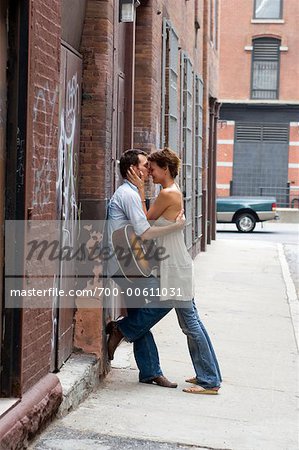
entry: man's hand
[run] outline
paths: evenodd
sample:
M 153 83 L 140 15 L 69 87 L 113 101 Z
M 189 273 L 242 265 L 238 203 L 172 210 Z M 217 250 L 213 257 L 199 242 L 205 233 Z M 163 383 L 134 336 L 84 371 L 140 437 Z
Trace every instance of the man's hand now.
M 139 176 L 138 176 L 133 167 L 134 166 L 131 166 L 128 171 L 127 174 L 127 179 L 139 189 L 137 190 L 143 190 L 144 188 L 144 176 L 142 172 L 141 171 Z
M 184 209 L 182 209 L 176 218 L 176 224 L 178 225 L 178 229 L 184 229 L 186 221 L 186 218 L 184 214 Z

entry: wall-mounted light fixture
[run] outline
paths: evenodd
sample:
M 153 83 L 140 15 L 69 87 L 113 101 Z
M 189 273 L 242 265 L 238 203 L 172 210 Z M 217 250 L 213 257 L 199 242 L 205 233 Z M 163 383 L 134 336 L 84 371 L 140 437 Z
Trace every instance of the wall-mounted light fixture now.
M 139 6 L 141 1 L 137 0 L 119 0 L 119 21 L 122 22 L 134 22 L 135 14 L 135 8 Z

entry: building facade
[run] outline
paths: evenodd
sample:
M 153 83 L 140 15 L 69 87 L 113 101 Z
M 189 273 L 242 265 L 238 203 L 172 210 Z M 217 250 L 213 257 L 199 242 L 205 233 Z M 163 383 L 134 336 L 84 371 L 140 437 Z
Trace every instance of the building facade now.
M 23 0 L 16 1 L 4 0 L 0 6 L 0 193 L 0 261 L 5 277 L 0 279 L 2 296 L 1 397 L 12 401 L 0 410 L 0 435 L 2 444 L 15 448 L 53 414 L 62 400 L 61 386 L 56 374 L 74 351 L 95 354 L 99 362 L 99 377 L 108 371 L 104 326 L 109 314 L 102 307 L 102 298 L 72 298 L 59 295 L 60 289 L 69 292 L 75 285 L 84 288 L 97 283 L 102 286 L 101 267 L 99 263 L 89 268 L 90 280 L 80 279 L 75 261 L 66 263 L 64 258 L 46 263 L 38 261 L 28 263 L 26 249 L 28 237 L 37 235 L 43 226 L 46 240 L 52 236 L 51 222 L 59 223 L 58 234 L 60 248 L 75 245 L 82 223 L 105 220 L 107 202 L 121 181 L 118 172 L 118 161 L 125 148 L 140 148 L 148 152 L 166 146 L 175 150 L 183 161 L 179 181 L 184 195 L 186 222 L 185 238 L 188 249 L 193 256 L 206 248 L 215 235 L 216 149 L 219 105 L 218 98 L 218 4 L 217 0 L 70 0 Z M 35 304 L 29 298 L 19 298 L 17 302 L 10 303 L 10 288 L 29 289 L 34 277 L 37 288 L 50 290 Z M 36 415 L 36 420 L 18 420 L 19 414 Z M 148 197 L 153 198 L 153 187 L 148 185 Z M 12 272 L 7 273 L 7 256 Z M 95 239 L 87 226 L 89 239 Z
M 217 168 L 217 196 L 238 195 L 267 195 L 275 196 L 279 207 L 299 207 L 299 124 L 298 120 L 299 104 L 299 86 L 297 81 L 299 70 L 299 58 L 297 50 L 299 41 L 296 25 L 299 15 L 299 3 L 295 0 L 230 0 L 221 2 L 220 15 L 221 28 L 220 71 L 220 80 L 221 118 L 219 122 Z

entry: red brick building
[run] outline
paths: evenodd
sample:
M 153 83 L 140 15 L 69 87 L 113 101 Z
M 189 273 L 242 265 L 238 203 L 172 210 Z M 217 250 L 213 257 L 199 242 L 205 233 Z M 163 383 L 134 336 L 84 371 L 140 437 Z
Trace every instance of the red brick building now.
M 5 1 L 0 6 L 0 200 L 1 237 L 0 242 L 0 261 L 7 277 L 0 279 L 0 289 L 3 293 L 2 312 L 1 399 L 12 398 L 0 411 L 0 436 L 3 444 L 15 448 L 56 410 L 62 398 L 60 383 L 55 375 L 74 350 L 95 354 L 100 362 L 100 376 L 107 370 L 104 325 L 106 318 L 99 298 L 77 299 L 75 304 L 57 294 L 59 289 L 69 290 L 74 287 L 77 268 L 74 263 L 56 262 L 48 266 L 43 263 L 27 264 L 25 243 L 44 225 L 46 237 L 51 236 L 50 221 L 60 220 L 59 237 L 61 246 L 75 244 L 81 221 L 104 220 L 107 202 L 119 183 L 117 162 L 125 149 L 135 147 L 149 151 L 168 145 L 182 158 L 182 169 L 179 181 L 185 196 L 186 228 L 186 244 L 194 256 L 215 238 L 215 191 L 218 102 L 218 2 L 214 0 L 146 0 L 126 2 L 122 0 L 70 0 L 56 0 L 45 2 L 38 0 Z M 9 288 L 29 289 L 34 276 L 40 288 L 53 288 L 34 308 L 26 298 L 10 305 Z M 101 282 L 101 271 L 98 266 L 93 269 L 92 283 Z M 16 276 L 7 276 L 7 256 Z M 36 420 L 19 421 L 21 415 L 29 417 L 36 415 Z M 5 219 L 9 225 L 3 232 Z M 4 263 L 4 241 L 6 258 Z
M 218 137 L 217 170 L 217 196 L 234 195 L 275 195 L 280 207 L 299 207 L 299 148 L 298 144 L 299 128 L 298 116 L 299 106 L 299 87 L 298 83 L 299 63 L 298 47 L 299 41 L 296 25 L 299 18 L 299 3 L 295 0 L 229 0 L 221 2 L 220 15 L 220 79 L 219 96 L 222 103 Z

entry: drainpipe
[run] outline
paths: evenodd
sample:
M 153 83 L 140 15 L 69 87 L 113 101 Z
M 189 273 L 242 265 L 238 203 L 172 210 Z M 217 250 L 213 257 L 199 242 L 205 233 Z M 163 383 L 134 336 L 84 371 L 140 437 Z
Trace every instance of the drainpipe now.
M 209 125 L 209 97 L 208 74 L 209 43 L 208 27 L 209 21 L 209 4 L 208 0 L 203 0 L 203 17 L 202 21 L 203 27 L 203 47 L 202 51 L 203 63 L 203 81 L 204 85 L 203 98 L 203 157 L 202 161 L 203 171 L 203 204 L 202 202 L 203 218 L 202 226 L 203 236 L 201 242 L 201 251 L 207 251 L 207 233 L 208 209 L 207 198 L 209 194 L 207 190 L 208 162 L 208 147 Z
M 214 108 L 215 113 L 214 114 L 214 122 L 213 145 L 213 162 L 212 185 L 212 207 L 211 228 L 211 239 L 214 240 L 216 239 L 216 186 L 217 164 L 217 126 L 219 117 L 220 107 L 220 103 L 216 102 Z
M 194 21 L 195 31 L 195 47 L 197 50 L 197 45 L 198 31 L 200 28 L 200 23 L 198 13 L 199 8 L 198 7 L 198 0 L 195 0 L 195 11 L 194 13 L 195 17 Z

